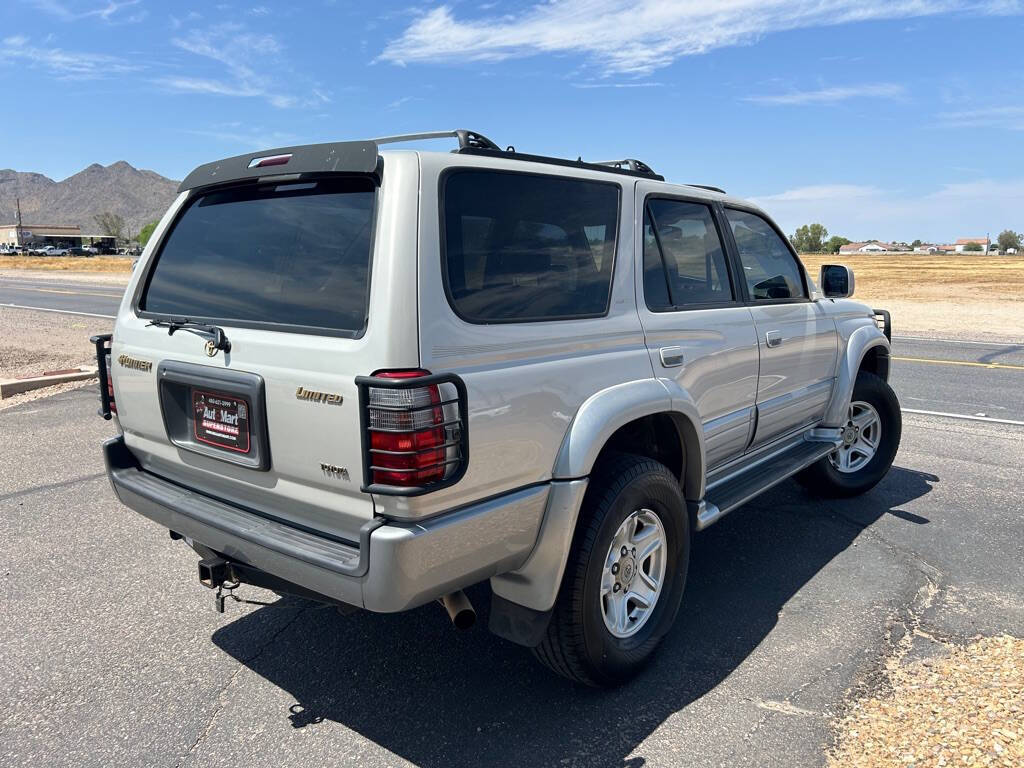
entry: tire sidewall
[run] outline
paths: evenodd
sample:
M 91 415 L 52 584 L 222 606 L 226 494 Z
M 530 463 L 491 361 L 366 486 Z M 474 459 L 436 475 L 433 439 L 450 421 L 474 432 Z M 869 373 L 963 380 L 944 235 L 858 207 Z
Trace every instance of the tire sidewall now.
M 689 554 L 689 527 L 683 499 L 677 481 L 665 470 L 652 470 L 637 477 L 622 489 L 611 504 L 602 521 L 588 562 L 584 581 L 582 613 L 584 640 L 588 656 L 604 677 L 612 681 L 627 679 L 650 656 L 661 639 L 673 625 L 685 585 Z M 600 586 L 604 562 L 613 538 L 621 523 L 634 511 L 642 508 L 651 509 L 659 518 L 665 530 L 668 551 L 665 575 L 666 582 L 654 608 L 654 613 L 637 633 L 627 638 L 615 638 L 605 626 L 601 607 Z

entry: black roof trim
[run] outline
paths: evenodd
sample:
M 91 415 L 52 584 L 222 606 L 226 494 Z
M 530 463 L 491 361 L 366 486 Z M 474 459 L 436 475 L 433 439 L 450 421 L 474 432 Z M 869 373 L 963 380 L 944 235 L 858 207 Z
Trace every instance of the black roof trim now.
M 648 169 L 646 171 L 595 163 L 522 153 L 514 151 L 508 151 L 465 147 L 457 150 L 458 154 L 462 154 L 541 163 L 558 166 L 582 169 L 627 176 L 664 181 L 664 177 L 654 173 Z
M 723 194 L 727 194 L 724 189 L 715 186 L 700 184 L 685 184 L 685 186 L 702 189 L 719 193 Z
M 265 176 L 284 176 L 295 177 L 306 174 L 343 173 L 378 176 L 378 145 L 372 141 L 352 141 L 285 147 L 248 153 L 201 165 L 191 172 L 180 184 L 178 192 L 209 186 L 234 182 L 256 180 Z M 260 167 L 249 167 L 254 160 L 289 155 L 288 162 Z

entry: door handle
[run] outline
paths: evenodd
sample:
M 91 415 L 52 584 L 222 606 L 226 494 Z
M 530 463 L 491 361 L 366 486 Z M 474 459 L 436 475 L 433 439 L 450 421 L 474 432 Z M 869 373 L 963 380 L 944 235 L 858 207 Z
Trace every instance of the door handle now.
M 767 331 L 765 337 L 767 347 L 772 348 L 779 347 L 782 343 L 783 339 L 780 331 Z
M 677 346 L 665 347 L 660 349 L 660 359 L 664 367 L 677 367 L 683 365 L 684 361 L 684 354 L 682 348 Z

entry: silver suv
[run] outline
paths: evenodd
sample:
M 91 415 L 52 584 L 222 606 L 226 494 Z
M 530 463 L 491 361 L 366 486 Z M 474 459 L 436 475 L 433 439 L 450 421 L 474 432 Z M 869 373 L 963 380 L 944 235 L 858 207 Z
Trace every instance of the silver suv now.
M 760 209 L 710 186 L 669 184 L 638 160 L 593 164 L 502 150 L 478 133 L 459 131 L 287 148 L 211 162 L 189 174 L 146 248 L 119 309 L 113 336 L 97 337 L 103 415 L 117 417 L 122 434 L 104 445 L 110 481 L 120 501 L 164 527 L 199 553 L 199 579 L 216 592 L 218 607 L 242 583 L 377 612 L 403 611 L 439 599 L 459 627 L 475 617 L 463 588 L 490 580 L 490 630 L 526 647 L 557 673 L 596 686 L 625 681 L 650 657 L 675 620 L 686 578 L 691 536 L 790 475 L 823 495 L 862 494 L 886 475 L 902 431 L 899 404 L 889 385 L 889 315 L 852 301 L 853 276 L 844 266 L 823 266 L 817 288 L 777 226 Z M 382 145 L 441 136 L 458 138 L 455 152 L 379 151 Z

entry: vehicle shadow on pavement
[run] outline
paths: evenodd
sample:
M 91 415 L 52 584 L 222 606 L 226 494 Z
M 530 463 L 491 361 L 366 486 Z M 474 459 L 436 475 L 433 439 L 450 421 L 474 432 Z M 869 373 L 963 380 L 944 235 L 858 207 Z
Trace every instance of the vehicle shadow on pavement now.
M 480 613 L 476 628 L 463 634 L 452 628 L 440 606 L 430 605 L 402 615 L 353 614 L 348 616 L 288 598 L 283 604 L 303 607 L 291 624 L 270 642 L 252 631 L 264 612 L 281 609 L 271 605 L 217 630 L 212 641 L 253 671 L 293 696 L 297 703 L 281 713 L 294 728 L 317 727 L 324 721 L 335 721 L 405 759 L 422 766 L 545 765 L 573 762 L 596 766 L 641 766 L 645 758 L 629 756 L 663 721 L 712 690 L 743 662 L 772 630 L 785 603 L 875 520 L 928 493 L 937 476 L 895 467 L 877 488 L 858 499 L 826 503 L 811 497 L 793 482 L 786 482 L 695 538 L 688 581 L 679 620 L 650 667 L 635 682 L 613 691 L 595 691 L 561 680 L 535 662 L 528 651 L 494 637 L 486 629 L 489 588 L 484 584 L 468 592 Z

